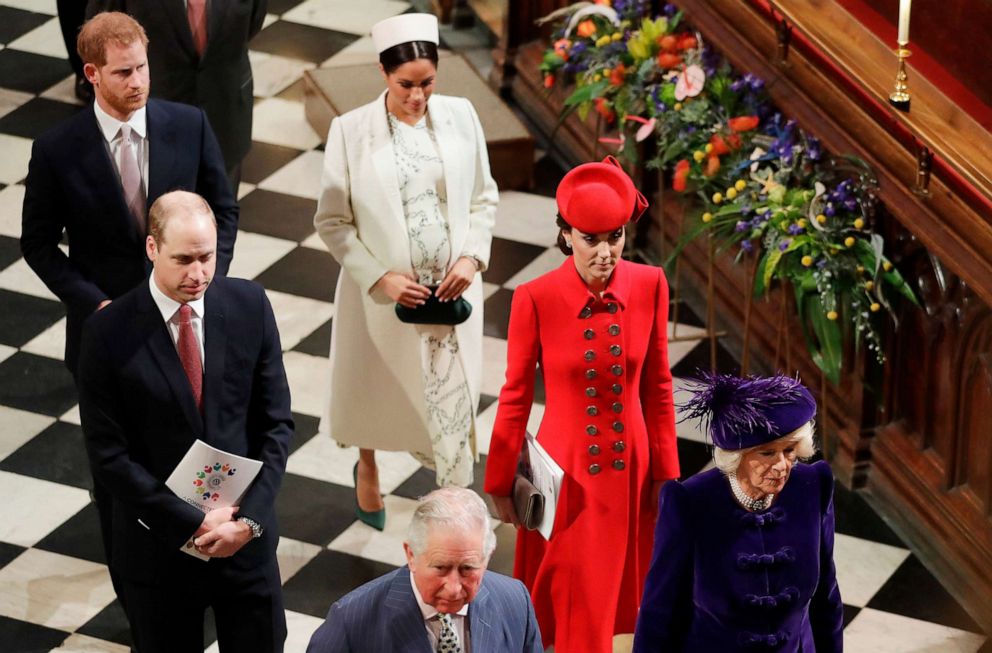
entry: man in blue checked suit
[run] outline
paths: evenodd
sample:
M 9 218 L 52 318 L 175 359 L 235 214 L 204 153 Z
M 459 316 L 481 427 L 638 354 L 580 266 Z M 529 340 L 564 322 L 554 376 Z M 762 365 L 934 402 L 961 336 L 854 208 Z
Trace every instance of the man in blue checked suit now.
M 436 651 L 443 653 L 542 653 L 543 646 L 529 594 L 521 582 L 485 569 L 496 544 L 485 503 L 472 490 L 452 487 L 437 490 L 426 496 L 415 511 L 404 547 L 408 565 L 378 578 L 356 589 L 332 605 L 325 621 L 313 635 L 306 653 L 429 653 Z

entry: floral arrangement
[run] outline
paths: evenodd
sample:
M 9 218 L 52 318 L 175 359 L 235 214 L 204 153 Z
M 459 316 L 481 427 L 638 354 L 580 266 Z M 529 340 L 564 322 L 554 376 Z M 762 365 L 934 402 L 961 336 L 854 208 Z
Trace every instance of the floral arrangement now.
M 812 359 L 833 383 L 840 381 L 844 340 L 852 334 L 858 347 L 863 340 L 880 364 L 884 362 L 876 315 L 884 309 L 890 313 L 894 295 L 917 301 L 908 285 L 884 254 L 884 239 L 870 229 L 876 206 L 877 184 L 868 166 L 854 158 L 836 158 L 825 155 L 818 141 L 781 115 L 766 99 L 762 79 L 737 72 L 685 25 L 681 13 L 670 3 L 657 18 L 647 17 L 648 3 L 601 0 L 574 4 L 550 17 L 562 21 L 540 67 L 547 87 L 566 79 L 575 84 L 564 111 L 578 110 L 583 117 L 593 108 L 618 131 L 617 137 L 602 137 L 630 162 L 637 161 L 637 148 L 629 144 L 655 139 L 655 157 L 645 164 L 670 173 L 674 191 L 698 198 L 688 215 L 690 227 L 675 253 L 700 234 L 712 234 L 722 251 L 735 251 L 737 259 L 755 256 L 754 294 L 764 296 L 776 280 L 792 288 Z

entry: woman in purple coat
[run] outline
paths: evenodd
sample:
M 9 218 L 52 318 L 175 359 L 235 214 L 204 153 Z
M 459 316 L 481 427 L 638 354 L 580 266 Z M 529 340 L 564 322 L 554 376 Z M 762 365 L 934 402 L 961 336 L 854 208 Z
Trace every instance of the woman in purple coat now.
M 833 560 L 834 527 L 832 471 L 824 461 L 809 465 L 799 461 L 814 454 L 813 436 L 814 398 L 798 380 L 785 376 L 739 378 L 731 375 L 708 375 L 692 384 L 693 398 L 684 406 L 689 416 L 708 420 L 716 467 L 682 482 L 670 481 L 662 487 L 653 556 L 638 619 L 634 643 L 634 653 L 720 652 L 837 653 L 842 652 L 842 607 Z

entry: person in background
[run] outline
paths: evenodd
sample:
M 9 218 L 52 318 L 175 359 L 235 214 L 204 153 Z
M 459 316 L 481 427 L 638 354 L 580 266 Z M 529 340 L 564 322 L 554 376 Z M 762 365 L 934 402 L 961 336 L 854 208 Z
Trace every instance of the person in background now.
M 87 0 L 57 0 L 56 4 L 60 29 L 62 33 L 69 62 L 75 75 L 74 92 L 77 98 L 85 103 L 93 100 L 93 88 L 83 72 L 83 62 L 76 49 L 76 44 L 79 30 L 86 18 Z
M 490 172 L 486 141 L 474 108 L 467 99 L 433 94 L 438 73 L 438 28 L 435 16 L 413 13 L 392 17 L 373 25 L 372 33 L 386 90 L 375 100 L 332 120 L 327 140 L 320 197 L 313 224 L 342 269 L 335 295 L 336 310 L 330 346 L 332 371 L 329 416 L 322 427 L 340 444 L 358 446 L 361 454 L 354 470 L 358 518 L 380 530 L 386 523 L 374 450 L 407 451 L 435 472 L 438 486 L 469 486 L 476 456 L 476 415 L 480 393 L 482 358 L 483 295 L 480 274 L 488 264 L 498 192 Z M 399 319 L 396 308 L 422 308 L 432 295 L 443 305 L 463 298 L 472 306 L 470 317 L 458 324 L 408 324 Z
M 331 605 L 325 622 L 316 630 L 307 649 L 307 653 L 388 653 L 406 651 L 421 653 L 540 653 L 544 650 L 528 592 L 520 582 L 486 569 L 496 542 L 484 501 L 471 490 L 452 487 L 436 490 L 422 499 L 412 517 L 404 547 L 408 564 L 358 588 Z
M 486 470 L 485 490 L 492 495 L 501 520 L 519 525 L 511 494 L 533 399 L 536 368 L 541 367 L 546 391 L 546 408 L 536 439 L 565 472 L 552 533 L 547 541 L 539 532 L 519 528 L 514 573 L 530 588 L 545 644 L 567 653 L 604 653 L 630 642 L 650 556 L 658 490 L 662 482 L 679 476 L 667 335 L 668 285 L 661 269 L 622 260 L 627 224 L 641 215 L 648 205 L 614 157 L 581 165 L 567 173 L 557 189 L 559 248 L 568 256 L 559 268 L 515 289 L 509 322 L 506 381 L 501 391 Z
M 671 481 L 662 488 L 653 558 L 644 591 L 634 644 L 636 653 L 719 651 L 774 651 L 784 653 L 840 653 L 843 648 L 843 609 L 833 562 L 834 530 L 833 477 L 827 462 L 801 463 L 815 453 L 812 428 L 817 406 L 811 394 L 797 379 L 782 375 L 740 378 L 732 375 L 710 374 L 690 384 L 693 396 L 686 405 L 688 415 L 708 422 L 716 467 L 699 473 L 683 482 Z

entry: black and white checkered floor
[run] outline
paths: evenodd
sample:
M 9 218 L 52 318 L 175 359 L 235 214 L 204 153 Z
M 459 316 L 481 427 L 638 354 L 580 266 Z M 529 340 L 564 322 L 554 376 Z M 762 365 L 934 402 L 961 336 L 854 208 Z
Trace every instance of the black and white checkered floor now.
M 434 477 L 406 454 L 379 454 L 389 522 L 384 533 L 378 533 L 354 520 L 351 469 L 357 454 L 315 434 L 324 405 L 330 325 L 334 315 L 334 282 L 339 269 L 313 232 L 312 221 L 319 186 L 320 140 L 304 119 L 300 76 L 309 68 L 367 59 L 373 51 L 366 32 L 375 21 L 409 9 L 408 3 L 392 0 L 270 0 L 267 26 L 251 44 L 256 93 L 254 145 L 244 167 L 241 225 L 231 275 L 255 279 L 266 287 L 279 321 L 298 429 L 278 506 L 284 531 L 279 550 L 289 627 L 288 651 L 301 651 L 331 603 L 350 589 L 403 563 L 401 540 L 416 497 L 431 489 Z M 128 651 L 129 635 L 103 562 L 72 381 L 61 363 L 65 328 L 63 307 L 26 266 L 18 251 L 21 206 L 32 137 L 80 109 L 72 94 L 72 82 L 56 17 L 55 0 L 9 0 L 0 2 L 0 380 L 0 640 L 1 651 Z M 846 609 L 846 644 L 850 652 L 985 651 L 992 649 L 974 623 L 860 497 L 838 487 L 836 562 Z M 486 449 L 504 366 L 506 327 L 512 291 L 517 285 L 559 264 L 561 254 L 549 248 L 554 236 L 552 199 L 509 191 L 502 195 L 490 270 L 486 273 L 485 344 L 481 442 Z M 689 475 L 706 465 L 709 454 L 698 433 L 681 424 L 679 446 L 683 470 Z M 670 356 L 676 376 L 708 364 L 705 346 L 674 343 Z M 503 528 L 492 568 L 507 572 L 512 566 L 512 533 Z M 464 53 L 480 61 L 489 56 L 484 45 Z M 464 36 L 449 34 L 448 43 L 463 50 Z M 536 426 L 542 411 L 538 403 L 531 422 Z M 476 471 L 480 487 L 484 457 Z M 683 335 L 696 327 L 679 326 Z

